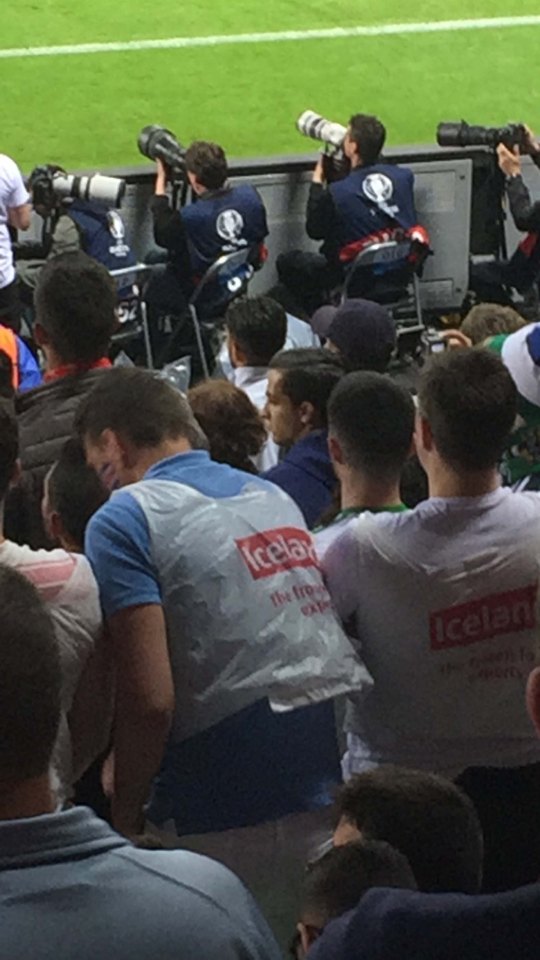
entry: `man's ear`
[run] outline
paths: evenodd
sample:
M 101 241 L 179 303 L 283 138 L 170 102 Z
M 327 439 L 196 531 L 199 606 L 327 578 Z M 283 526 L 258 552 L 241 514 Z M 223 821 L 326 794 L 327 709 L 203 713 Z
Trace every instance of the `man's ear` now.
M 49 515 L 47 524 L 48 528 L 48 532 L 52 540 L 56 543 L 62 545 L 63 543 L 65 532 L 60 516 L 55 510 Z
M 39 322 L 35 322 L 33 329 L 33 335 L 36 342 L 39 347 L 47 346 L 50 343 L 50 339 L 45 329 Z
M 240 347 L 232 335 L 228 332 L 227 337 L 227 346 L 231 363 L 234 368 L 245 364 L 245 357 Z
M 298 408 L 298 414 L 302 427 L 314 429 L 316 425 L 315 420 L 315 407 L 310 401 L 303 401 Z
M 423 452 L 430 453 L 434 450 L 434 443 L 432 431 L 429 422 L 419 414 L 417 414 L 415 424 L 415 430 L 413 439 L 414 443 L 414 447 L 419 457 Z
M 540 667 L 535 667 L 529 676 L 526 689 L 526 703 L 529 716 L 536 730 L 538 736 L 540 737 Z
M 300 921 L 297 925 L 297 930 L 300 935 L 302 950 L 304 957 L 307 955 L 313 945 L 319 937 L 319 933 L 317 929 L 311 926 L 307 926 Z
M 21 460 L 17 459 L 15 463 L 11 478 L 10 479 L 10 488 L 18 486 L 21 480 L 22 474 L 22 469 Z
M 343 465 L 344 461 L 343 452 L 338 439 L 334 435 L 329 435 L 328 440 L 328 448 L 332 462 L 337 465 Z

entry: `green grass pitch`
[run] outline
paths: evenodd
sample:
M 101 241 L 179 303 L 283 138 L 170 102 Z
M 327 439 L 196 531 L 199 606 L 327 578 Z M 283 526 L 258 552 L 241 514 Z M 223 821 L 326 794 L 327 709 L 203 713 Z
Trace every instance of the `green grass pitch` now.
M 354 111 L 376 112 L 387 124 L 390 145 L 433 142 L 437 121 L 463 117 L 477 123 L 498 123 L 521 119 L 540 129 L 540 91 L 537 87 L 540 26 L 461 32 L 356 38 L 32 58 L 0 59 L 1 125 L 0 150 L 13 156 L 25 171 L 38 162 L 57 162 L 72 169 L 144 164 L 135 145 L 137 132 L 146 123 L 159 122 L 172 128 L 184 143 L 196 138 L 217 139 L 232 157 L 310 152 L 311 146 L 296 133 L 293 120 L 308 107 L 344 123 Z M 540 0 L 416 0 L 228 0 L 158 0 L 93 0 L 76 4 L 71 0 L 20 0 L 6 5 L 0 36 L 1 49 L 50 45 L 323 28 L 405 22 L 540 14 Z

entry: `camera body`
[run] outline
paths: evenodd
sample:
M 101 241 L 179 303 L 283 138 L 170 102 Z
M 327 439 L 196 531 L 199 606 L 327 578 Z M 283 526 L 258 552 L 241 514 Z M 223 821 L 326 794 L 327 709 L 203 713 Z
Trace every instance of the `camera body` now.
M 126 182 L 119 178 L 97 174 L 90 176 L 77 176 L 69 174 L 57 166 L 53 165 L 44 165 L 35 168 L 30 175 L 29 184 L 33 197 L 33 202 L 35 207 L 41 206 L 51 211 L 59 200 L 73 199 L 101 203 L 110 207 L 120 208 L 126 189 Z
M 343 151 L 343 142 L 347 132 L 347 128 L 340 124 L 329 120 L 310 110 L 305 110 L 296 121 L 296 127 L 301 134 L 324 144 L 324 162 L 326 179 L 330 181 L 340 179 L 348 174 L 350 168 L 350 163 Z
M 174 181 L 183 181 L 185 177 L 185 160 L 186 150 L 171 131 L 159 125 L 148 125 L 141 130 L 137 139 L 138 148 L 141 154 L 154 162 L 159 159 L 165 165 L 169 178 Z
M 444 352 L 446 350 L 447 344 L 446 340 L 440 336 L 440 333 L 436 330 L 432 328 L 428 328 L 421 334 L 421 342 L 424 352 L 428 355 L 436 354 Z
M 495 128 L 470 125 L 464 121 L 459 122 L 441 122 L 437 129 L 437 143 L 443 147 L 456 147 L 485 146 L 495 149 L 499 143 L 503 143 L 509 150 L 516 146 L 523 150 L 527 147 L 527 131 L 523 124 L 509 124 L 499 128 Z

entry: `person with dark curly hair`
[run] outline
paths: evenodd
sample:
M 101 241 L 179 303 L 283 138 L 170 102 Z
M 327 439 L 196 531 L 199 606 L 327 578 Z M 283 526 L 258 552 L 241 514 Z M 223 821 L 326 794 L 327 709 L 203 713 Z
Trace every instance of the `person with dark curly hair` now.
M 266 429 L 259 413 L 247 395 L 237 387 L 226 381 L 210 380 L 200 384 L 189 392 L 188 398 L 195 417 L 208 439 L 211 458 L 217 461 L 251 473 L 257 473 L 256 461 L 267 439 Z

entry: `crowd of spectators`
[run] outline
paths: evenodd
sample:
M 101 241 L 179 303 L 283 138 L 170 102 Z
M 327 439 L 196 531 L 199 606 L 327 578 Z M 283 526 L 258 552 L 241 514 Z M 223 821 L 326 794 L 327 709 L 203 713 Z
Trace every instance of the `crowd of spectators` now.
M 479 303 L 457 328 L 445 332 L 446 349 L 421 361 L 413 392 L 395 375 L 396 325 L 386 305 L 355 297 L 290 314 L 291 293 L 232 299 L 224 315 L 215 374 L 183 392 L 157 371 L 111 361 L 118 294 L 106 267 L 80 250 L 46 257 L 35 286 L 30 346 L 40 381 L 27 391 L 20 378 L 18 340 L 0 341 L 0 610 L 0 859 L 2 871 L 0 958 L 170 957 L 275 960 L 289 947 L 297 960 L 534 959 L 540 936 L 540 672 L 538 663 L 540 526 L 540 329 L 508 305 Z M 168 262 L 160 295 L 187 284 L 190 233 L 204 209 L 179 226 L 167 204 L 162 170 L 154 210 L 161 232 L 174 234 L 178 257 Z M 328 218 L 335 246 L 326 248 L 325 284 L 336 266 L 337 238 L 355 245 L 338 220 L 352 185 L 328 192 L 317 180 L 309 198 L 312 233 L 320 234 Z M 197 143 L 188 158 L 195 191 L 226 213 L 225 157 Z M 372 191 L 392 172 L 378 168 L 369 182 L 352 121 L 347 148 L 354 182 Z M 26 194 L 14 191 L 9 223 L 25 228 Z M 252 206 L 265 233 L 256 190 L 238 195 L 247 219 Z M 0 299 L 6 321 L 15 299 L 10 268 Z M 366 148 L 380 150 L 381 130 L 372 123 Z M 300 293 L 305 295 L 313 259 L 303 259 Z M 395 181 L 406 210 L 410 178 Z M 292 282 L 295 255 L 280 265 Z

